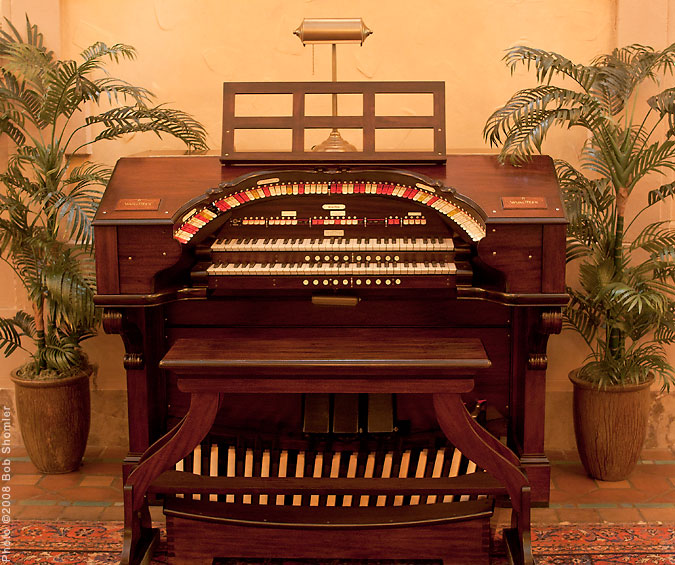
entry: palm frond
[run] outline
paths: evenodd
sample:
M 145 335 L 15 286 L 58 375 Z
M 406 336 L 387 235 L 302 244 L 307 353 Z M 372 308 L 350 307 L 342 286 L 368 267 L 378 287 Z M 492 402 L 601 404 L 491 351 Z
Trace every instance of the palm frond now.
M 567 76 L 579 84 L 584 90 L 588 91 L 595 80 L 596 70 L 592 67 L 572 63 L 569 59 L 555 52 L 547 52 L 543 50 L 519 45 L 508 49 L 503 59 L 513 74 L 518 65 L 523 65 L 529 68 L 534 67 L 537 79 L 541 83 L 548 83 L 554 77 L 558 75 Z
M 629 245 L 630 250 L 642 249 L 654 256 L 658 256 L 669 249 L 672 249 L 675 244 L 675 229 L 669 227 L 670 221 L 663 221 L 649 224 L 645 226 Z
M 159 106 L 152 108 L 140 106 L 124 106 L 115 108 L 98 115 L 87 117 L 87 125 L 102 124 L 106 127 L 96 135 L 95 140 L 114 139 L 130 133 L 151 131 L 161 137 L 162 132 L 170 135 L 182 141 L 189 147 L 196 150 L 203 150 L 207 148 L 205 140 L 206 133 L 202 125 L 191 116 L 184 112 Z
M 0 318 L 0 348 L 5 356 L 8 356 L 21 347 L 21 336 L 20 329 L 13 318 Z
M 675 182 L 665 184 L 656 189 L 651 190 L 648 194 L 648 206 L 652 206 L 662 201 L 675 195 Z

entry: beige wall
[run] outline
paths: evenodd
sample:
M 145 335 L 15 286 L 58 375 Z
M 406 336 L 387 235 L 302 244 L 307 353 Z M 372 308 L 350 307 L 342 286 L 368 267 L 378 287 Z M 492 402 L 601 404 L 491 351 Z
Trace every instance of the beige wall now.
M 211 148 L 219 149 L 222 81 L 234 80 L 269 81 L 330 80 L 330 50 L 327 46 L 303 47 L 292 32 L 305 17 L 361 17 L 375 33 L 361 46 L 345 45 L 338 48 L 338 79 L 343 80 L 441 80 L 446 82 L 447 144 L 449 152 L 490 152 L 482 138 L 483 125 L 491 112 L 519 88 L 533 84 L 533 77 L 520 69 L 513 78 L 501 61 L 505 48 L 521 43 L 559 52 L 581 63 L 620 44 L 640 42 L 662 48 L 675 40 L 671 26 L 675 12 L 675 0 L 471 0 L 368 1 L 282 0 L 0 0 L 3 14 L 19 22 L 27 5 L 32 19 L 48 31 L 53 48 L 70 59 L 94 41 L 129 43 L 137 48 L 140 57 L 134 62 L 120 64 L 115 70 L 121 77 L 152 90 L 160 100 L 190 112 L 207 126 Z M 548 443 L 551 448 L 572 448 L 570 388 L 566 375 L 584 357 L 575 336 L 566 335 L 550 340 Z M 101 366 L 97 386 L 105 390 L 119 390 L 123 385 L 119 339 L 111 335 L 94 340 L 89 350 Z M 98 145 L 93 151 L 93 158 L 112 165 L 120 156 L 147 150 L 180 149 L 180 144 L 168 139 L 159 140 L 153 135 L 137 135 L 132 138 Z M 583 136 L 567 133 L 552 135 L 545 151 L 573 161 Z M 10 312 L 23 302 L 12 278 L 5 270 L 0 270 L 0 286 L 9 290 L 0 294 L 0 313 Z M 672 218 L 672 208 L 664 206 L 656 213 L 662 218 Z M 0 370 L 17 365 L 20 360 L 0 361 Z M 0 376 L 0 387 L 7 386 L 7 380 Z

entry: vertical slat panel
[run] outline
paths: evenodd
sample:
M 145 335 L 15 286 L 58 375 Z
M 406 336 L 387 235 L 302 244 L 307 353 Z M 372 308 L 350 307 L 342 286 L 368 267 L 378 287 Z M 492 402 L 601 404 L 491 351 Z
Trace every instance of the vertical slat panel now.
M 223 92 L 223 120 L 222 143 L 222 152 L 223 156 L 228 156 L 235 152 L 234 144 L 235 116 L 235 89 L 231 83 L 224 83 Z
M 293 93 L 293 115 L 294 127 L 292 131 L 292 152 L 304 152 L 305 134 L 304 124 L 305 110 L 305 93 L 297 91 Z
M 442 83 L 433 89 L 433 99 L 435 124 L 434 131 L 434 152 L 438 155 L 443 157 L 446 153 L 445 115 L 445 83 Z
M 370 89 L 364 89 L 363 98 L 363 152 L 375 152 L 375 92 Z

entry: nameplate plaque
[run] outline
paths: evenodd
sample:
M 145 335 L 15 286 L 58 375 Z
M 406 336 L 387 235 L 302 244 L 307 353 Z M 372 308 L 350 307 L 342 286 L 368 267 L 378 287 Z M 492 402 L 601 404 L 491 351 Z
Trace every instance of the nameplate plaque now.
M 159 209 L 161 198 L 128 198 L 126 199 L 121 199 L 117 201 L 115 209 L 117 211 L 124 211 L 122 210 L 135 211 L 144 210 L 155 211 Z
M 545 197 L 531 196 L 526 197 L 514 196 L 507 196 L 505 197 L 501 197 L 502 205 L 503 209 L 507 210 L 512 209 L 547 209 L 548 207 L 547 202 Z

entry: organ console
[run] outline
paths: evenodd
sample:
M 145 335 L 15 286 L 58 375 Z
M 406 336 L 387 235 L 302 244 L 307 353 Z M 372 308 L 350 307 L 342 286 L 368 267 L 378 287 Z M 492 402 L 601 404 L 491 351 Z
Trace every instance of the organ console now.
M 142 156 L 119 159 L 95 219 L 98 288 L 97 303 L 104 308 L 104 328 L 124 338 L 128 393 L 130 451 L 124 465 L 125 541 L 122 563 L 142 563 L 158 537 L 147 512 L 149 503 L 162 503 L 167 519 L 167 543 L 174 563 L 211 563 L 229 557 L 253 559 L 440 559 L 447 563 L 487 563 L 498 548 L 491 539 L 494 503 L 512 507 L 512 522 L 503 537 L 513 563 L 533 563 L 529 535 L 530 504 L 548 503 L 550 468 L 544 452 L 544 400 L 547 336 L 561 330 L 561 309 L 564 304 L 565 219 L 551 159 L 537 156 L 521 167 L 499 164 L 493 155 L 449 155 L 441 162 L 404 163 L 306 162 L 226 165 L 216 156 Z

